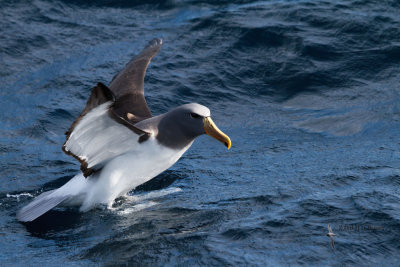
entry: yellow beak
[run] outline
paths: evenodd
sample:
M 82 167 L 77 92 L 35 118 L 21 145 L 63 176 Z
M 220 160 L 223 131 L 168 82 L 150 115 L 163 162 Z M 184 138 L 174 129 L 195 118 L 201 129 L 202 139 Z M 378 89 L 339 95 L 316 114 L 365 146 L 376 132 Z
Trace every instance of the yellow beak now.
M 211 117 L 205 117 L 204 120 L 204 129 L 206 134 L 214 138 L 223 143 L 229 150 L 231 146 L 231 141 L 229 137 L 220 130 L 218 128 L 212 120 Z

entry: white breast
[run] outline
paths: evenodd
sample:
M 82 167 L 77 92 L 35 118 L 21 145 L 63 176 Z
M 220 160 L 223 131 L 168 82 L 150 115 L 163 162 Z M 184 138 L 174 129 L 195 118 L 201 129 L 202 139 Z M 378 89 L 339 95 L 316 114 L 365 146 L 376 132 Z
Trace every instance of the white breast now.
M 98 203 L 106 204 L 111 206 L 115 198 L 125 194 L 131 190 L 153 178 L 173 165 L 193 143 L 180 150 L 172 149 L 159 145 L 154 137 L 150 137 L 148 140 L 136 146 L 128 152 L 113 159 L 106 164 L 97 177 L 89 178 L 95 180 L 88 189 L 85 200 L 81 208 L 82 211 L 88 210 L 94 205 Z

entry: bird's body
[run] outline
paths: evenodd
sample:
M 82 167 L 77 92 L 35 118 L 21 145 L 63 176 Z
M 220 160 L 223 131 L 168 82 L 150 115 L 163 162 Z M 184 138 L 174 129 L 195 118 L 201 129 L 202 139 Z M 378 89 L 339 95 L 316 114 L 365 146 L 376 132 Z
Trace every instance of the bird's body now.
M 20 221 L 32 221 L 54 207 L 61 205 L 80 205 L 80 211 L 87 211 L 99 204 L 111 206 L 115 199 L 156 176 L 173 165 L 191 145 L 197 136 L 206 133 L 223 142 L 229 149 L 230 143 L 229 138 L 219 130 L 211 120 L 209 109 L 201 105 L 193 103 L 178 107 L 164 114 L 153 117 L 148 108 L 143 95 L 143 84 L 144 74 L 151 58 L 158 52 L 162 43 L 160 39 L 155 39 L 115 77 L 109 88 L 101 84 L 93 88 L 92 93 L 81 115 L 72 125 L 67 133 L 67 139 L 63 147 L 64 152 L 80 161 L 82 172 L 58 189 L 43 193 L 22 209 L 17 215 Z
M 133 149 L 125 154 L 117 157 L 110 161 L 100 172 L 93 174 L 86 179 L 82 174 L 78 174 L 62 187 L 55 191 L 53 197 L 60 193 L 60 197 L 67 196 L 67 198 L 63 205 L 68 206 L 74 206 L 79 205 L 81 211 L 85 211 L 89 210 L 98 204 L 102 204 L 111 207 L 115 199 L 126 194 L 131 190 L 151 179 L 170 167 L 175 163 L 190 146 L 190 145 L 180 150 L 175 150 L 167 148 L 163 148 L 158 145 L 154 138 L 150 138 L 143 147 L 145 153 L 139 152 L 142 156 L 138 156 L 138 151 Z M 74 192 L 73 196 L 70 192 Z
M 114 132 L 114 135 L 118 135 L 124 142 L 124 146 L 117 148 L 121 151 L 114 151 L 114 153 L 119 155 L 109 160 L 101 170 L 86 178 L 80 175 L 75 179 L 80 179 L 72 186 L 81 186 L 80 192 L 84 195 L 81 208 L 81 211 L 86 211 L 98 204 L 103 204 L 111 206 L 115 198 L 124 195 L 134 188 L 148 181 L 173 165 L 183 154 L 188 149 L 192 143 L 180 149 L 174 149 L 163 146 L 159 144 L 154 136 L 150 136 L 146 142 L 138 143 L 139 136 L 128 129 L 115 126 L 116 122 L 109 118 L 105 119 Z M 107 139 L 108 134 L 100 133 L 100 139 Z M 109 144 L 113 142 L 105 140 L 105 143 Z M 69 186 L 68 182 L 65 187 Z M 107 114 L 102 115 L 107 117 Z
M 326 234 L 329 238 L 330 237 L 331 242 L 331 246 L 334 250 L 335 249 L 334 238 L 336 235 L 337 234 L 334 234 L 329 224 L 328 225 L 328 233 Z

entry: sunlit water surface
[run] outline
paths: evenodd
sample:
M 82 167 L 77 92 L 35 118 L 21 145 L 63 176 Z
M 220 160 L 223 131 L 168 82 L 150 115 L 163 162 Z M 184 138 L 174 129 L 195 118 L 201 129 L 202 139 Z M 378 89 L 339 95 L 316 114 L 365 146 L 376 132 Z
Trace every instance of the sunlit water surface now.
M 319 265 L 399 265 L 400 251 L 400 5 L 395 1 L 216 1 L 113 1 L 101 0 L 84 3 L 80 1 L 35 0 L 31 1 L 2 1 L 0 9 L 0 155 L 0 265 L 152 265 Z M 215 122 L 232 138 L 232 149 L 228 152 L 223 145 L 206 136 L 198 138 L 190 150 L 171 169 L 117 201 L 112 209 L 99 208 L 86 213 L 75 210 L 54 210 L 29 225 L 16 222 L 15 212 L 42 192 L 60 187 L 79 171 L 78 163 L 61 151 L 65 132 L 83 107 L 92 87 L 99 81 L 108 85 L 114 75 L 153 37 L 162 37 L 165 45 L 149 67 L 145 83 L 146 96 L 153 114 L 160 114 L 180 104 L 197 102 L 210 107 Z M 329 223 L 337 235 L 334 250 L 327 235 Z

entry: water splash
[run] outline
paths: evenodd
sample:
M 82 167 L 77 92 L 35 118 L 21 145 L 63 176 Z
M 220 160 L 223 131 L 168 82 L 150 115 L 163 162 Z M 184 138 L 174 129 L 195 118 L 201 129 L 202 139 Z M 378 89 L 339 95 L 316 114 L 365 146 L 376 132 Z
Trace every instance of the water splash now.
M 116 211 L 120 215 L 125 215 L 140 211 L 145 209 L 159 204 L 159 202 L 154 200 L 168 195 L 183 191 L 179 188 L 173 187 L 172 188 L 168 188 L 156 191 L 148 192 L 139 194 L 131 195 L 127 195 L 123 204 L 121 206 L 111 209 Z
M 125 215 L 140 211 L 145 209 L 159 204 L 158 202 L 152 201 L 148 201 L 146 202 L 137 204 L 131 207 L 127 208 L 123 208 L 122 210 L 118 210 L 117 213 L 117 214 L 121 215 Z
M 18 202 L 20 201 L 20 197 L 26 197 L 24 196 L 31 197 L 35 197 L 32 194 L 28 193 L 12 194 L 8 194 L 7 192 L 7 198 L 16 198 Z
M 170 187 L 172 188 L 168 188 L 160 190 L 154 191 L 138 194 L 133 195 L 129 195 L 126 197 L 132 201 L 140 202 L 138 201 L 141 201 L 151 199 L 162 197 L 173 193 L 180 192 L 183 190 L 180 188 L 174 187 Z

